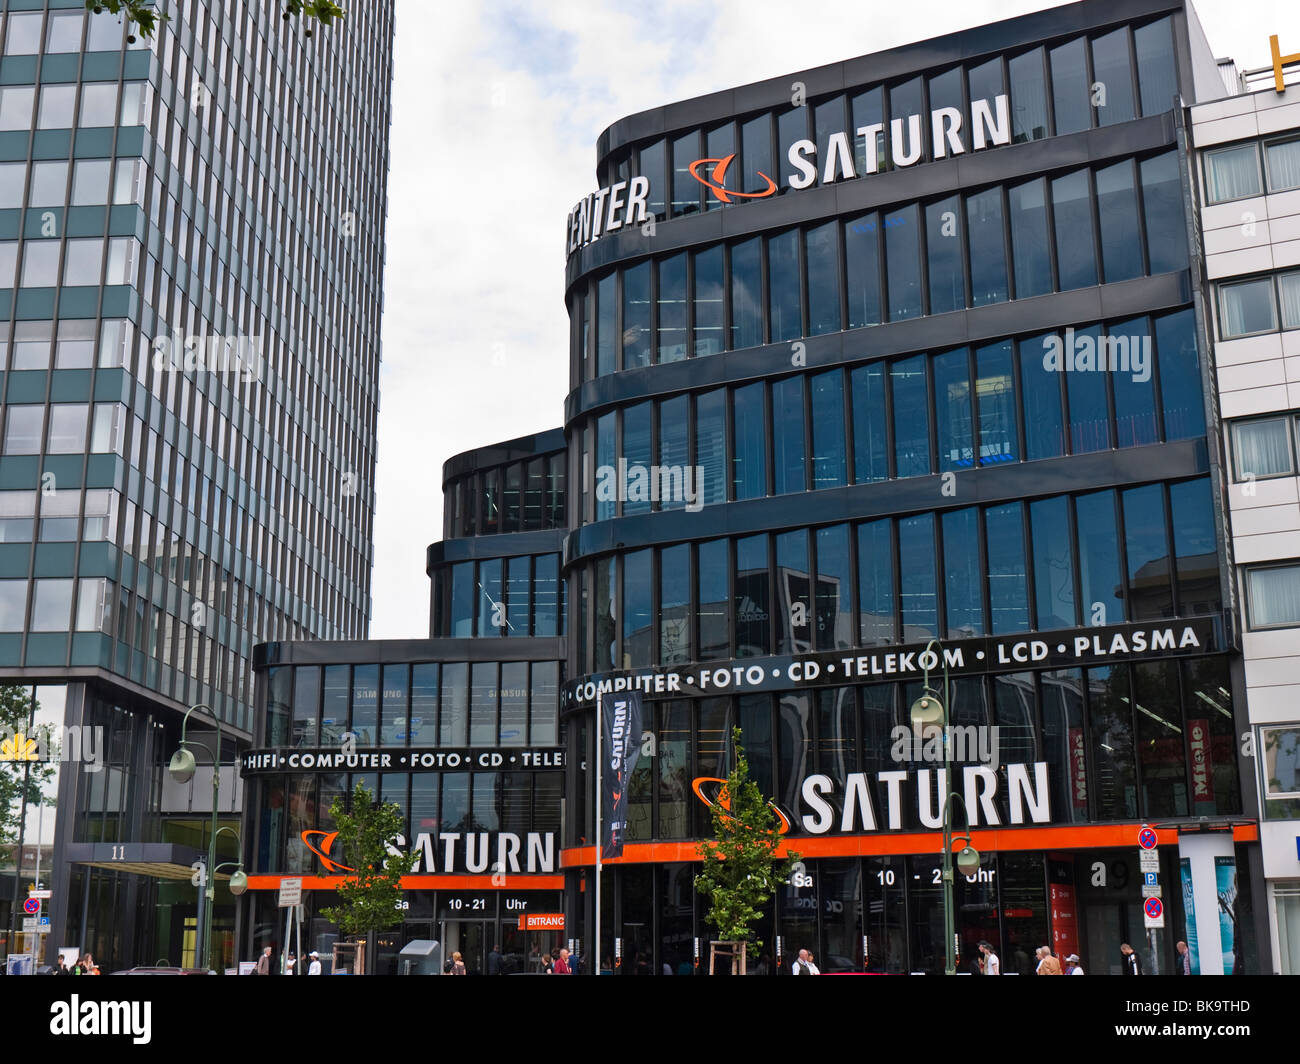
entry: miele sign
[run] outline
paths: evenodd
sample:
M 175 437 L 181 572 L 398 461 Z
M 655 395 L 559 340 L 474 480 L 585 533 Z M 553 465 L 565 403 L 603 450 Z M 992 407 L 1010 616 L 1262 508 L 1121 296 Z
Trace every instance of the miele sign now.
M 787 154 L 788 168 L 781 181 L 790 189 L 806 189 L 819 180 L 822 185 L 878 173 L 880 158 L 888 159 L 891 168 L 904 168 L 923 161 L 922 114 L 893 118 L 888 125 L 875 123 L 829 135 L 824 158 L 818 158 L 818 145 L 810 139 L 795 140 Z M 646 176 L 638 176 L 601 189 L 585 197 L 570 211 L 566 225 L 566 256 L 606 234 L 651 220 L 646 206 L 651 184 Z M 968 123 L 973 150 L 1012 143 L 1009 98 L 1005 93 L 991 99 L 972 100 L 968 114 L 954 107 L 942 107 L 929 112 L 929 127 L 935 160 L 966 153 L 962 132 Z M 719 201 L 727 204 L 734 198 L 765 198 L 778 192 L 778 183 L 766 173 L 756 172 L 766 185 L 762 190 L 748 192 L 726 185 L 735 153 L 718 159 L 706 158 L 693 161 L 687 171 Z M 856 164 L 855 139 L 861 142 L 864 167 L 860 175 Z

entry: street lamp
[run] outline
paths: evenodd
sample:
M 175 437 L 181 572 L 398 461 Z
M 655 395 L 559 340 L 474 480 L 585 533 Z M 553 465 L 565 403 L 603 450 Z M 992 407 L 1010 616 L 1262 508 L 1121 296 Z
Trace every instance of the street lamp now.
M 195 776 L 196 760 L 189 746 L 195 746 L 206 751 L 212 759 L 213 767 L 211 812 L 208 853 L 200 896 L 202 934 L 201 945 L 201 962 L 204 970 L 210 970 L 212 913 L 215 899 L 214 878 L 218 870 L 216 863 L 216 838 L 222 833 L 229 832 L 235 837 L 242 853 L 242 843 L 236 830 L 228 826 L 218 828 L 221 728 L 220 720 L 212 709 L 204 703 L 189 708 L 182 721 L 182 735 L 179 748 L 170 759 L 168 770 L 170 776 L 178 783 L 188 783 Z M 206 710 L 213 720 L 216 731 L 216 752 L 203 743 L 186 738 L 189 715 L 199 709 Z M 239 897 L 247 888 L 247 876 L 242 871 L 242 858 L 230 880 L 231 893 Z
M 955 859 L 957 868 L 963 875 L 974 875 L 980 867 L 980 854 L 971 844 L 969 813 L 961 796 L 953 788 L 951 736 L 948 727 L 949 682 L 946 661 L 943 666 L 944 681 L 942 696 L 929 685 L 929 666 L 925 665 L 923 694 L 910 706 L 910 719 L 915 737 L 920 737 L 935 727 L 941 729 L 944 754 L 945 797 L 942 808 L 942 871 L 946 975 L 956 975 L 955 923 L 954 902 L 952 802 L 960 802 L 966 823 L 966 833 L 959 837 L 965 844 Z M 938 640 L 930 640 L 921 661 L 929 654 L 938 661 L 938 655 L 932 653 L 932 648 L 942 649 Z

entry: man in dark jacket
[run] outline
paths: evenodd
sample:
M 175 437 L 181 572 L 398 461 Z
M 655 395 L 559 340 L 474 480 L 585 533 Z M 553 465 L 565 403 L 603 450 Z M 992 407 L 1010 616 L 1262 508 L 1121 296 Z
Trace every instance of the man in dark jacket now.
M 1122 975 L 1143 975 L 1139 956 L 1128 943 L 1121 943 L 1122 961 Z

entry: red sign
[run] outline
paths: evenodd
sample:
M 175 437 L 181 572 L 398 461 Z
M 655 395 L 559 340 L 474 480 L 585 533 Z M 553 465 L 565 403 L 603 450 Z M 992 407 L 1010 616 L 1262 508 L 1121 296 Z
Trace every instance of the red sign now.
M 1208 719 L 1189 720 L 1189 742 L 1194 802 L 1213 802 L 1214 796 L 1211 766 L 1210 733 Z
M 518 929 L 526 931 L 539 930 L 549 930 L 562 931 L 565 925 L 563 913 L 532 913 L 528 914 L 521 914 L 518 919 Z
M 1059 959 L 1078 952 L 1078 926 L 1075 893 L 1073 884 L 1051 883 L 1049 889 L 1053 951 Z
M 1071 768 L 1071 790 L 1074 808 L 1087 809 L 1087 785 L 1083 730 L 1079 728 L 1070 728 L 1068 732 L 1069 749 Z

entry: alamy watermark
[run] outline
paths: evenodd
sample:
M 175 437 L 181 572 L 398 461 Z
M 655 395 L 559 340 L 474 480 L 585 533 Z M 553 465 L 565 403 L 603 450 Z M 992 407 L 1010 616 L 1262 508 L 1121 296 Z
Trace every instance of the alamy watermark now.
M 688 512 L 698 512 L 703 506 L 703 467 L 699 466 L 629 464 L 626 459 L 619 459 L 617 466 L 603 465 L 596 468 L 596 499 L 602 501 L 682 503 Z
M 260 380 L 264 366 L 262 336 L 210 334 L 183 334 L 176 328 L 171 333 L 158 336 L 152 342 L 154 369 L 160 372 L 167 371 L 226 373 L 237 374 L 246 383 Z
M 1112 372 L 1131 373 L 1134 383 L 1144 383 L 1150 379 L 1152 364 L 1150 335 L 1094 335 L 1088 331 L 1077 335 L 1071 326 L 1065 330 L 1064 338 L 1053 334 L 1044 338 L 1043 368 L 1050 372 Z
M 39 725 L 29 731 L 24 729 L 0 728 L 0 763 L 21 763 L 77 762 L 85 765 L 88 772 L 96 772 L 101 769 L 105 746 L 103 726 L 62 726 Z
M 932 725 L 916 730 L 904 724 L 891 729 L 891 759 L 897 763 L 912 762 L 928 763 L 961 762 L 977 762 L 994 769 L 1000 766 L 999 726 L 951 725 L 944 727 Z

